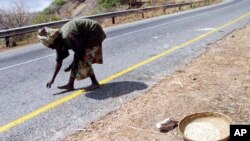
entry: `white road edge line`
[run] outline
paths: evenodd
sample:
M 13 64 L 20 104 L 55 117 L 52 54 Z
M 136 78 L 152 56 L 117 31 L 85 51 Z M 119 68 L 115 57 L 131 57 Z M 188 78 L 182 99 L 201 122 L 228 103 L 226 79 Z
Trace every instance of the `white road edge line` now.
M 28 61 L 20 63 L 6 67 L 2 68 L 0 68 L 0 71 L 8 69 L 22 65 L 34 62 L 39 60 L 44 59 L 48 57 L 54 56 L 56 54 L 50 54 L 52 55 L 48 55 L 43 57 L 38 58 Z
M 234 4 L 232 5 L 217 9 L 207 12 L 200 14 L 199 14 L 192 16 L 188 17 L 178 20 L 177 20 L 170 22 L 162 24 L 155 26 L 150 27 L 141 29 L 142 30 L 138 30 L 131 32 L 120 35 L 119 35 L 106 39 L 106 41 L 111 40 L 122 37 L 123 36 L 127 36 L 135 33 L 144 31 L 155 28 L 165 25 L 178 22 L 186 20 L 191 18 L 200 16 L 205 15 L 209 13 L 212 13 L 216 11 L 224 9 L 229 7 L 234 6 Z M 54 56 L 56 54 L 52 54 L 50 55 L 49 55 L 35 59 L 28 61 L 17 64 L 2 68 L 0 68 L 0 72 L 1 71 L 15 67 L 26 64 L 31 63 L 36 61 L 41 60 L 48 57 Z

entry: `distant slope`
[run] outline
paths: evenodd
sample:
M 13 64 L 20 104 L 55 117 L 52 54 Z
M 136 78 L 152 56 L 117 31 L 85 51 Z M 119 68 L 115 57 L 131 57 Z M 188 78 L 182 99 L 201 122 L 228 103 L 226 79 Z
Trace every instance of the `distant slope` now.
M 101 8 L 101 1 L 103 0 L 66 0 L 66 3 L 63 5 L 58 9 L 57 8 L 57 13 L 62 19 L 66 18 L 70 18 L 80 16 L 92 15 L 94 14 L 107 12 L 112 11 L 117 11 L 126 10 L 128 9 L 146 7 L 152 5 L 158 5 L 172 3 L 188 1 L 193 1 L 191 0 L 131 0 L 134 2 L 130 5 L 129 5 L 125 2 L 132 1 L 130 0 L 122 0 L 125 4 L 111 6 L 111 7 L 104 9 L 105 8 Z
M 57 13 L 63 18 L 67 18 L 80 16 L 85 15 L 89 15 L 91 14 L 91 10 L 92 12 L 98 5 L 99 0 L 68 0 L 58 11 L 57 9 Z

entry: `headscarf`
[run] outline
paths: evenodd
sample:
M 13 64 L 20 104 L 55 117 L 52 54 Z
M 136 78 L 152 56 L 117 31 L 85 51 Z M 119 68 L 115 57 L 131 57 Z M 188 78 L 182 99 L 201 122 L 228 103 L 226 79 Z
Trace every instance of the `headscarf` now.
M 42 44 L 46 46 L 46 47 L 50 47 L 54 42 L 55 40 L 58 36 L 60 32 L 60 30 L 58 29 L 54 29 L 46 27 L 43 28 L 38 30 L 37 36 Z

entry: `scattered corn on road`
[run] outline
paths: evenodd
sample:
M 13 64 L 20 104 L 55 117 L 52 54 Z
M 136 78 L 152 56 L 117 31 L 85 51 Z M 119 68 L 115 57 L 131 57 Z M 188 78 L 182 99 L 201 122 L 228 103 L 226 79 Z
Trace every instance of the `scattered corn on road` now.
M 75 88 L 80 89 L 72 92 L 62 92 L 55 87 L 64 84 L 68 81 L 69 73 L 60 72 L 54 84 L 50 90 L 45 87 L 52 75 L 55 63 L 55 55 L 53 51 L 45 48 L 40 44 L 30 46 L 10 51 L 0 53 L 0 141 L 9 141 L 61 140 L 64 136 L 81 129 L 88 124 L 100 118 L 108 113 L 121 107 L 127 102 L 140 95 L 158 81 L 162 77 L 181 67 L 187 62 L 206 50 L 206 45 L 219 40 L 229 33 L 244 26 L 250 22 L 250 1 L 246 0 L 228 0 L 216 5 L 159 17 L 116 26 L 105 29 L 108 36 L 103 45 L 104 51 L 104 65 L 93 65 L 98 79 L 104 85 L 100 88 L 92 92 L 85 92 L 79 88 L 89 85 L 90 81 L 86 80 L 77 82 Z M 65 60 L 63 68 L 71 62 L 72 56 Z

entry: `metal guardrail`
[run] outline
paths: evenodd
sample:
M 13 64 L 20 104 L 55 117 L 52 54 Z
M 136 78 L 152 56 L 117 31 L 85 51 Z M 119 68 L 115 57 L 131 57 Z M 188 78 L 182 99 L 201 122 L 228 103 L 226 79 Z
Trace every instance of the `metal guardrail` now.
M 181 8 L 183 6 L 188 6 L 188 5 L 192 6 L 192 2 L 189 2 L 187 3 L 171 4 L 159 6 L 144 8 L 129 10 L 117 12 L 113 12 L 102 14 L 94 15 L 90 16 L 78 17 L 79 18 L 86 18 L 96 20 L 104 19 L 108 18 L 112 18 L 113 24 L 115 24 L 115 17 L 121 16 L 125 16 L 130 14 L 143 13 L 151 10 L 162 9 L 172 8 L 177 7 Z M 35 32 L 39 29 L 45 27 L 45 26 L 50 27 L 59 27 L 72 19 L 67 19 L 65 20 L 58 21 L 56 22 L 52 22 L 40 24 L 35 25 L 27 26 L 16 28 L 9 29 L 0 31 L 0 38 L 6 38 L 18 35 L 20 35 Z
M 95 20 L 99 20 L 103 19 L 112 18 L 112 23 L 115 24 L 115 17 L 124 16 L 132 14 L 140 14 L 141 12 L 143 19 L 144 17 L 144 13 L 148 11 L 162 9 L 165 11 L 167 8 L 179 8 L 180 12 L 181 11 L 183 6 L 186 6 L 195 7 L 198 5 L 207 5 L 211 2 L 217 1 L 219 0 L 200 0 L 193 2 L 189 2 L 174 4 L 170 4 L 166 5 L 149 7 L 145 8 L 136 9 L 128 10 L 117 12 L 113 12 L 102 14 L 94 15 L 90 16 L 78 17 L 79 18 L 86 18 Z M 8 40 L 9 37 L 13 37 L 19 35 L 35 32 L 37 32 L 37 30 L 46 26 L 49 27 L 59 27 L 72 19 L 67 19 L 65 20 L 64 20 L 53 22 L 39 24 L 21 27 L 4 30 L 0 30 L 0 39 L 3 38 L 5 38 L 7 42 Z

